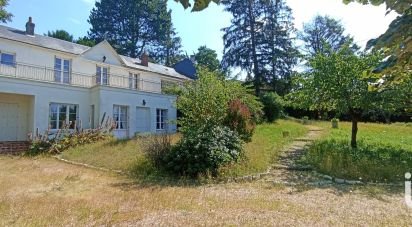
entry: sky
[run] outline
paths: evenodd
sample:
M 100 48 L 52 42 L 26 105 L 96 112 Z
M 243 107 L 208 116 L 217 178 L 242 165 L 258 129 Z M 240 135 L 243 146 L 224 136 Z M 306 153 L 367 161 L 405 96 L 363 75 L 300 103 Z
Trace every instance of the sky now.
M 368 5 L 366 6 L 354 3 L 348 5 L 344 5 L 341 0 L 287 0 L 287 4 L 292 8 L 296 28 L 301 29 L 304 22 L 309 22 L 315 15 L 327 15 L 340 20 L 348 33 L 354 36 L 355 41 L 359 46 L 364 46 L 369 39 L 374 38 L 385 32 L 392 20 L 396 17 L 395 12 L 385 16 L 386 10 L 384 5 L 379 7 Z M 6 9 L 14 15 L 13 20 L 6 25 L 8 26 L 24 30 L 28 17 L 32 16 L 33 20 L 36 25 L 36 34 L 43 34 L 50 30 L 63 29 L 74 35 L 75 38 L 86 36 L 90 26 L 87 20 L 91 10 L 94 6 L 95 0 L 10 0 L 9 6 Z M 223 51 L 223 42 L 222 38 L 223 34 L 221 29 L 230 25 L 231 15 L 223 10 L 223 6 L 212 4 L 204 11 L 193 13 L 188 10 L 184 10 L 182 6 L 174 1 L 170 0 L 169 7 L 172 11 L 172 20 L 177 32 L 182 39 L 183 49 L 190 55 L 194 53 L 199 46 L 205 45 L 217 51 L 219 58 L 221 58 Z

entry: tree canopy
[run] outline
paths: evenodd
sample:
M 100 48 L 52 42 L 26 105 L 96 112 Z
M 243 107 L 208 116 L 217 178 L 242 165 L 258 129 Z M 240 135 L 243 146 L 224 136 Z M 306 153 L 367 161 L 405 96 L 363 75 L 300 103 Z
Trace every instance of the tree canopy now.
M 105 39 L 121 54 L 133 57 L 138 57 L 146 50 L 150 51 L 164 45 L 167 37 L 171 30 L 171 24 L 170 14 L 167 10 L 167 0 L 153 0 L 149 1 L 143 0 L 126 0 L 122 1 L 112 0 L 102 0 L 96 2 L 94 7 L 91 12 L 89 19 L 91 26 L 89 33 L 89 37 L 99 42 Z
M 303 31 L 298 33 L 298 38 L 304 42 L 304 51 L 305 53 L 313 56 L 319 53 L 323 53 L 328 50 L 335 51 L 339 49 L 345 44 L 349 42 L 352 43 L 354 39 L 348 35 L 345 35 L 345 30 L 343 26 L 340 21 L 334 19 L 328 16 L 322 16 L 318 15 L 309 22 L 303 25 Z M 352 47 L 355 51 L 359 48 L 354 43 Z
M 195 60 L 197 65 L 203 68 L 207 68 L 210 72 L 215 72 L 221 69 L 220 65 L 220 61 L 218 60 L 216 51 L 205 46 L 200 46 L 202 47 L 199 47 L 197 52 L 194 55 Z
M 245 1 L 225 0 L 221 2 L 225 5 L 225 10 L 232 14 L 231 26 L 223 29 L 224 33 L 224 52 L 222 64 L 225 69 L 231 67 L 238 67 L 247 73 L 249 80 L 253 81 L 256 93 L 258 96 L 264 84 L 269 84 L 276 90 L 280 80 L 287 81 L 292 73 L 292 69 L 296 62 L 296 58 L 297 52 L 292 44 L 291 34 L 294 30 L 291 10 L 286 4 L 285 0 L 261 0 L 255 1 L 251 0 Z
M 219 0 L 193 0 L 194 4 L 192 11 L 200 11 L 208 7 L 211 2 L 213 2 L 217 4 L 221 1 Z M 181 3 L 184 8 L 186 9 L 190 7 L 192 7 L 191 0 L 173 0 L 180 3 Z
M 63 40 L 70 42 L 73 42 L 74 40 L 73 35 L 72 35 L 68 32 L 64 30 L 56 30 L 54 31 L 48 31 L 46 35 L 50 37 L 51 37 Z
M 7 7 L 9 0 L 0 0 L 0 22 L 6 23 L 11 21 L 11 20 L 13 16 L 11 13 L 7 12 L 5 8 Z

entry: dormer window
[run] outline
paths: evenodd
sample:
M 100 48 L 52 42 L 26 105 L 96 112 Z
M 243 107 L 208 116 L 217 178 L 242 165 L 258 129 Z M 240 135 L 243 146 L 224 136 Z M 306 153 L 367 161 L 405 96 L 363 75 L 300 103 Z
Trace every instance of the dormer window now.
M 108 74 L 109 71 L 107 67 L 96 66 L 96 84 L 101 85 L 109 85 Z
M 55 59 L 54 68 L 54 81 L 58 83 L 70 84 L 70 60 L 68 60 L 56 57 Z

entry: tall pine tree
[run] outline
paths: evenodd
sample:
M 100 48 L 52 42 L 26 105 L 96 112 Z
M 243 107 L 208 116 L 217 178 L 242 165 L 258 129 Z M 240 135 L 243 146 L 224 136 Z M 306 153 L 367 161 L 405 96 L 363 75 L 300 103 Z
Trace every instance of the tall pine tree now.
M 97 42 L 99 42 L 105 39 L 121 54 L 133 57 L 138 57 L 146 50 L 154 50 L 164 45 L 168 36 L 166 34 L 170 31 L 172 26 L 169 12 L 167 12 L 167 0 L 124 0 L 120 1 L 114 0 L 103 0 L 95 2 L 95 6 L 91 12 L 89 19 L 91 26 L 89 33 L 89 37 Z
M 294 32 L 291 10 L 286 4 L 284 0 L 247 0 L 243 1 L 229 0 L 224 0 L 225 10 L 233 14 L 232 26 L 224 29 L 224 54 L 222 63 L 225 68 L 230 67 L 240 67 L 253 81 L 256 94 L 260 95 L 261 89 L 265 84 L 271 85 L 272 89 L 280 93 L 285 93 L 285 86 L 279 86 L 279 81 L 290 77 L 293 67 L 296 63 L 296 51 L 292 44 L 291 33 Z

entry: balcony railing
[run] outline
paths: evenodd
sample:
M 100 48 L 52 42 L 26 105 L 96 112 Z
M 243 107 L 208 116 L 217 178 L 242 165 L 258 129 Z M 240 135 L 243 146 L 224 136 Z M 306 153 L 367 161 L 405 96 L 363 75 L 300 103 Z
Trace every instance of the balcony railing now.
M 158 82 L 140 79 L 136 79 L 136 77 L 110 74 L 103 74 L 99 75 L 93 74 L 91 75 L 69 71 L 59 70 L 51 68 L 32 65 L 19 63 L 8 63 L 6 64 L 0 64 L 0 76 L 18 78 L 27 80 L 47 82 L 50 83 L 68 85 L 89 88 L 96 86 L 104 86 L 134 90 L 155 93 L 162 93 L 162 84 Z

